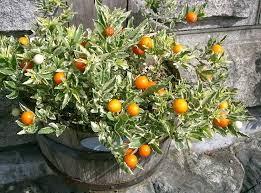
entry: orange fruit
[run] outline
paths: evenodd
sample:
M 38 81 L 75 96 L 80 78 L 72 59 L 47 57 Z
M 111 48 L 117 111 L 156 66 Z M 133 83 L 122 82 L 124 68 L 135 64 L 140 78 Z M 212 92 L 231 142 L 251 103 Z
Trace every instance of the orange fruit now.
M 135 169 L 138 163 L 138 159 L 137 156 L 136 156 L 133 154 L 129 154 L 124 156 L 124 161 L 129 168 L 131 169 Z
M 32 62 L 28 60 L 23 60 L 19 65 L 20 67 L 26 71 L 29 69 L 32 69 L 34 65 L 33 62 Z
M 137 55 L 144 55 L 145 53 L 146 52 L 137 46 L 133 46 L 132 49 L 133 53 Z
M 75 59 L 74 62 L 75 67 L 79 70 L 79 71 L 84 72 L 87 64 L 86 65 L 86 60 L 85 60 L 81 58 L 77 59 Z
M 140 146 L 138 151 L 140 156 L 143 157 L 148 157 L 151 153 L 151 149 L 149 145 L 145 144 L 145 145 Z
M 138 77 L 137 77 L 135 81 L 135 85 L 137 89 L 144 90 L 148 88 L 149 86 L 149 78 L 148 80 L 147 76 L 140 76 Z
M 149 81 L 148 88 L 152 86 L 155 86 L 157 84 L 153 81 Z
M 216 118 L 213 120 L 213 124 L 218 127 L 225 128 L 229 126 L 230 124 L 230 120 L 226 118 Z
M 134 149 L 130 148 L 129 148 L 125 151 L 125 155 L 128 155 L 133 153 Z
M 220 44 L 216 44 L 212 46 L 211 49 L 214 54 L 223 54 L 224 53 L 224 49 Z
M 172 107 L 174 111 L 178 114 L 182 114 L 187 112 L 188 110 L 188 104 L 186 100 L 181 98 L 179 99 L 175 99 L 172 104 Z
M 167 93 L 166 89 L 162 88 L 158 90 L 157 94 L 161 96 L 165 95 Z
M 28 36 L 25 35 L 25 36 L 20 37 L 18 40 L 19 43 L 24 46 L 28 46 L 30 44 L 30 40 Z
M 172 51 L 176 54 L 177 54 L 183 51 L 183 45 L 180 44 L 176 44 L 172 46 Z
M 28 126 L 33 124 L 35 120 L 35 115 L 34 113 L 30 111 L 25 111 L 27 112 L 23 112 L 20 118 L 20 119 L 23 124 Z
M 227 101 L 224 101 L 220 103 L 218 107 L 219 107 L 219 109 L 225 110 L 226 108 L 227 110 L 229 105 Z
M 135 116 L 139 115 L 140 111 L 140 110 L 139 106 L 135 103 L 132 103 L 128 105 L 127 108 L 127 113 L 131 116 Z
M 113 36 L 115 32 L 114 28 L 111 26 L 107 27 L 104 29 L 104 35 L 108 37 L 111 36 Z
M 140 40 L 138 44 L 140 48 L 146 49 L 150 49 L 154 47 L 154 43 L 153 39 L 147 36 L 143 36 Z
M 120 101 L 117 99 L 112 99 L 112 101 L 111 99 L 107 105 L 108 112 L 109 111 L 115 113 L 117 113 L 121 111 L 122 110 L 122 106 Z
M 60 84 L 66 79 L 65 74 L 64 72 L 56 72 L 53 78 L 54 82 L 58 85 Z
M 193 12 L 189 12 L 187 13 L 185 18 L 188 23 L 193 24 L 191 23 L 196 23 L 198 19 L 197 13 Z

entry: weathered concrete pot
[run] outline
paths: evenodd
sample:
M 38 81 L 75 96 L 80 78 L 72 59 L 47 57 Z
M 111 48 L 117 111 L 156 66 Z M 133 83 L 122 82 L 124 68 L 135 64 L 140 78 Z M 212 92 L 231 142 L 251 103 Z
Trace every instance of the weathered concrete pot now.
M 114 157 L 110 152 L 102 151 L 98 151 L 91 149 L 84 148 L 80 143 L 82 139 L 86 139 L 86 135 L 75 130 L 67 130 L 58 138 L 52 135 L 40 135 L 37 137 L 39 145 L 44 156 L 54 170 L 72 180 L 73 183 L 81 187 L 85 187 L 92 190 L 108 190 L 124 188 L 139 183 L 154 173 L 157 167 L 165 157 L 168 152 L 171 140 L 164 140 L 161 144 L 161 149 L 163 154 L 154 153 L 148 158 L 140 160 L 140 164 L 145 170 L 136 169 L 133 171 L 135 175 L 128 174 L 121 170 Z

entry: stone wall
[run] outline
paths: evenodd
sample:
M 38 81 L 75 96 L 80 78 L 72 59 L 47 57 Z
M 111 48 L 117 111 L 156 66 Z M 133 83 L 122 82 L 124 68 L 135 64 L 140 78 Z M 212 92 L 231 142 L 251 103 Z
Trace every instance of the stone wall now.
M 206 42 L 209 37 L 228 35 L 225 46 L 231 60 L 230 76 L 228 84 L 234 86 L 239 89 L 237 97 L 249 107 L 256 120 L 246 123 L 243 129 L 252 136 L 248 141 L 228 137 L 224 138 L 217 136 L 212 140 L 194 144 L 193 148 L 194 154 L 190 154 L 186 151 L 179 153 L 173 149 L 159 171 L 148 180 L 132 189 L 122 191 L 128 193 L 165 193 L 178 192 L 183 193 L 187 192 L 200 193 L 208 192 L 227 193 L 246 192 L 259 193 L 261 189 L 261 152 L 260 147 L 261 119 L 261 75 L 261 0 L 209 0 L 206 19 L 197 25 L 189 26 L 179 25 L 178 38 L 180 42 L 189 45 Z M 60 188 L 54 187 L 52 179 L 57 177 L 43 177 L 54 174 L 47 166 L 38 149 L 34 144 L 35 142 L 34 136 L 16 136 L 19 129 L 14 122 L 15 118 L 11 116 L 12 108 L 17 106 L 17 101 L 7 101 L 1 94 L 0 102 L 0 192 L 24 192 L 29 188 L 30 192 L 41 193 L 64 193 L 72 191 L 62 180 L 56 180 Z M 30 33 L 37 14 L 35 6 L 36 0 L 0 0 L 0 32 L 14 34 Z M 124 1 L 111 0 L 105 2 L 111 6 L 118 5 L 133 10 L 135 17 L 140 17 L 139 9 L 136 5 L 134 0 Z M 186 0 L 181 2 L 202 3 L 202 0 Z M 88 3 L 93 1 L 74 0 L 74 2 Z M 84 26 L 90 26 L 90 17 Z M 221 146 L 226 150 L 218 150 Z M 226 148 L 233 144 L 232 148 Z M 15 185 L 11 183 L 20 182 Z M 36 179 L 42 177 L 40 181 Z M 83 8 L 82 12 L 87 11 Z

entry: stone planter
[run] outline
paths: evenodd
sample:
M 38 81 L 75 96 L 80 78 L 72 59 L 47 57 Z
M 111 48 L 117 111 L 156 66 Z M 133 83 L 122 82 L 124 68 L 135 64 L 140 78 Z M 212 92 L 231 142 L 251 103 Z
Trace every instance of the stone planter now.
M 71 181 L 77 185 L 95 190 L 108 190 L 124 188 L 139 183 L 151 175 L 167 154 L 170 144 L 170 140 L 164 140 L 161 145 L 161 147 L 163 154 L 154 153 L 148 158 L 140 160 L 140 164 L 145 170 L 135 169 L 133 175 L 128 174 L 121 170 L 114 157 L 110 152 L 93 148 L 87 148 L 82 146 L 81 143 L 82 139 L 87 139 L 86 135 L 75 130 L 67 130 L 58 138 L 52 135 L 39 135 L 37 138 L 42 152 L 51 167 L 57 172 L 70 178 Z

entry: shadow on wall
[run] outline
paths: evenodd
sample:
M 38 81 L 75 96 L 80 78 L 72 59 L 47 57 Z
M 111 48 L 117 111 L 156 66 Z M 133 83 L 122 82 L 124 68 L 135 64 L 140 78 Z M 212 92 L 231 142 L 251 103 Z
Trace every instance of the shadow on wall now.
M 255 85 L 255 87 L 254 94 L 259 104 L 261 101 L 261 81 L 259 82 Z M 255 62 L 255 68 L 256 72 L 260 74 L 261 76 L 261 53 L 258 53 L 258 58 Z

